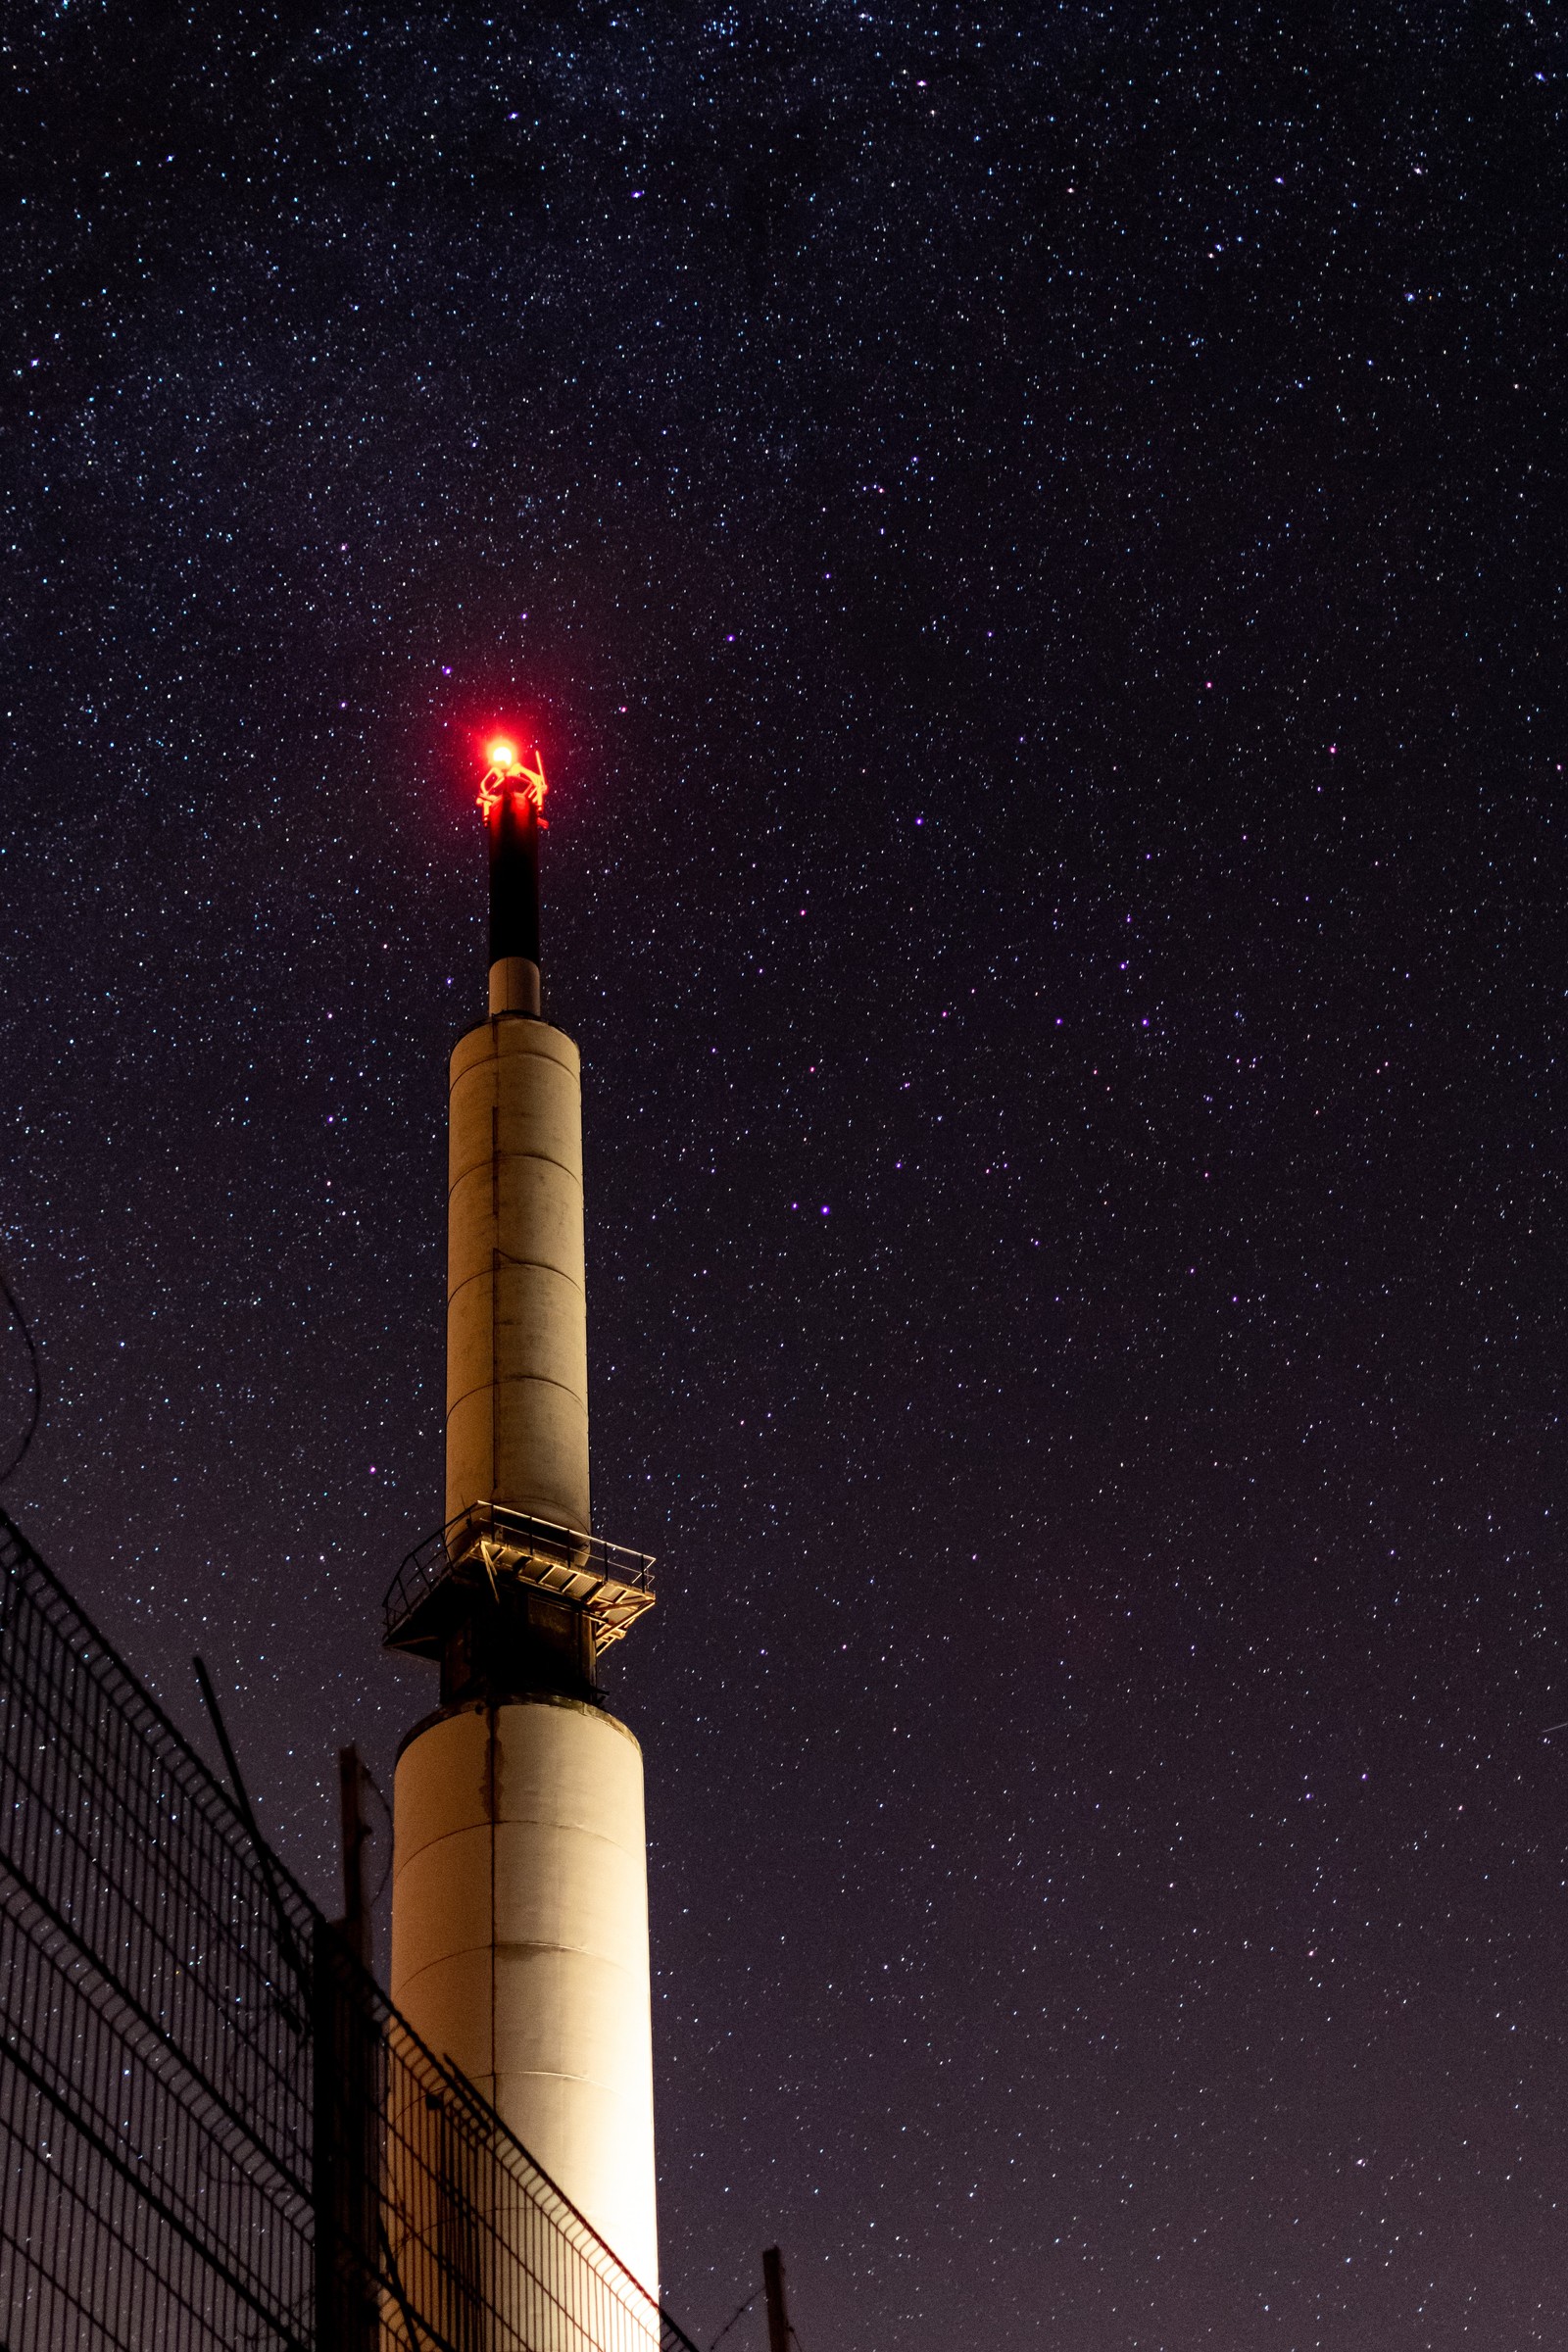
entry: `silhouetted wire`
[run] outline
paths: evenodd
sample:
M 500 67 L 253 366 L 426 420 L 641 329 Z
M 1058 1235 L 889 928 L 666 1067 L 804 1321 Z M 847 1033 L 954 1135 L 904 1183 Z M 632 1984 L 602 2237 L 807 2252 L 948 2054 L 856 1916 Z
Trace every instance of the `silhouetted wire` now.
M 30 1369 L 31 1396 L 26 1426 L 12 1457 L 0 1471 L 0 1485 L 6 1483 L 22 1465 L 29 1449 L 41 1418 L 42 1392 L 41 1373 L 37 1348 L 24 1315 L 4 1272 L 0 1269 L 0 1293 L 26 1349 Z
M 716 2348 L 737 2323 L 754 2305 L 762 2289 L 756 2289 L 731 2315 L 708 2348 L 708 2352 L 716 2352 Z
M 259 1870 L 272 1905 L 279 1944 L 301 1986 L 310 1982 L 306 1956 L 301 1948 L 275 1874 L 271 1854 L 261 1834 L 211 1676 L 200 1654 L 192 1656 L 192 1664 L 198 1686 L 226 1768 L 232 1799 L 249 1836 Z M 298 2028 L 304 2024 L 292 2003 L 278 1995 L 280 2008 Z

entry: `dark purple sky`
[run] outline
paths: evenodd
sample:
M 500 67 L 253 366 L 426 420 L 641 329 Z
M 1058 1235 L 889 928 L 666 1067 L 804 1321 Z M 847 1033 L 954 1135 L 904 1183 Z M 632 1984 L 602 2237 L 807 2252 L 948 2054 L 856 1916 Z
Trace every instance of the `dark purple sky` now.
M 0 1053 L 16 1113 L 0 1161 L 0 1245 L 41 1338 L 48 1418 L 10 1505 L 187 1725 L 193 1647 L 217 1668 L 266 1822 L 328 1901 L 337 1742 L 360 1739 L 381 1776 L 430 1685 L 377 1652 L 378 1595 L 439 1512 L 444 1055 L 482 1004 L 483 895 L 467 731 L 499 712 L 537 725 L 554 782 L 546 889 L 549 1004 L 584 1049 L 598 1526 L 662 1557 L 662 1600 L 612 1678 L 649 1759 L 665 2291 L 704 2344 L 783 2242 L 805 2352 L 1514 2352 L 1568 2328 L 1564 1802 L 1563 1382 L 1563 43 L 1523 8 L 865 8 L 362 10 L 25 8 L 6 145 L 8 598 Z M 7 1344 L 0 1409 L 23 1410 L 21 1351 Z

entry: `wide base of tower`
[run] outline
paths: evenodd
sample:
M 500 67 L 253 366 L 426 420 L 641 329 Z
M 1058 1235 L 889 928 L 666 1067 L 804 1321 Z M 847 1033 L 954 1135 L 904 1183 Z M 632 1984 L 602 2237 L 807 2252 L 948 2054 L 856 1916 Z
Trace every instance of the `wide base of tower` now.
M 396 1771 L 391 1997 L 429 2047 L 467 2074 L 533 2156 L 651 2295 L 658 2297 L 658 2271 L 645 1829 L 641 1750 L 631 1734 L 601 1706 L 543 1693 L 491 1706 L 479 1702 L 444 1709 L 409 1736 Z

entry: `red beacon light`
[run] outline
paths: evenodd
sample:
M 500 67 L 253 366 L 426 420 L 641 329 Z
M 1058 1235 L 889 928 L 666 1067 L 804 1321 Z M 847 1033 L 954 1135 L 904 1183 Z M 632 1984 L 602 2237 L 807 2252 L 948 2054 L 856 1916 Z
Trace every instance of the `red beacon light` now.
M 547 786 L 541 756 L 536 746 L 531 768 L 520 756 L 514 744 L 505 739 L 495 739 L 485 748 L 489 764 L 479 786 L 478 805 L 487 820 L 510 789 L 519 813 L 531 804 L 541 827 L 548 823 L 542 814 Z

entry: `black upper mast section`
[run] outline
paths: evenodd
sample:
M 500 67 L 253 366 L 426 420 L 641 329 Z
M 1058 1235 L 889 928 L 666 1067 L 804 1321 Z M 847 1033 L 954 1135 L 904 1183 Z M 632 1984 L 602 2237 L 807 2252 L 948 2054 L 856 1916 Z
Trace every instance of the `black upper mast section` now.
M 537 966 L 541 962 L 540 928 L 539 836 L 543 823 L 535 785 L 518 771 L 492 773 L 496 779 L 481 804 L 484 808 L 489 858 L 489 956 L 492 963 L 507 957 L 524 957 Z

